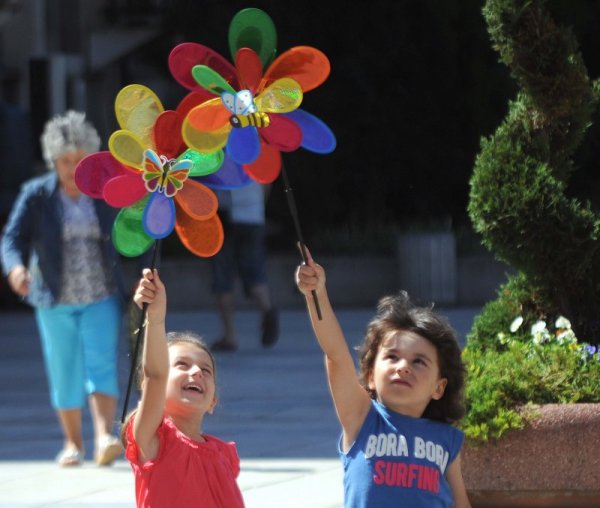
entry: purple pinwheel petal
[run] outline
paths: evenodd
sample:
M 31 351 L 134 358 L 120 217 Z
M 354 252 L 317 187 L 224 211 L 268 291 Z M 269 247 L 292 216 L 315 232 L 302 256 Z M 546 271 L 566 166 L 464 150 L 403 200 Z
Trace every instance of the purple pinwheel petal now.
M 232 128 L 227 141 L 227 152 L 229 156 L 234 161 L 240 164 L 248 164 L 254 162 L 258 157 L 260 153 L 260 142 L 257 129 L 253 126 L 238 128 Z
M 228 190 L 242 187 L 249 184 L 252 180 L 248 175 L 242 166 L 234 161 L 226 155 L 222 164 L 218 171 L 206 176 L 195 178 L 193 179 L 213 189 Z
M 144 230 L 148 235 L 156 239 L 164 238 L 170 234 L 174 228 L 176 215 L 175 214 L 175 206 L 172 198 L 168 198 L 162 192 L 155 192 L 151 194 L 143 214 L 142 222 Z
M 295 121 L 302 130 L 303 136 L 301 146 L 307 150 L 317 153 L 324 154 L 332 152 L 336 146 L 336 140 L 335 136 L 329 127 L 321 120 L 317 117 L 299 108 L 289 113 L 286 113 L 285 116 Z

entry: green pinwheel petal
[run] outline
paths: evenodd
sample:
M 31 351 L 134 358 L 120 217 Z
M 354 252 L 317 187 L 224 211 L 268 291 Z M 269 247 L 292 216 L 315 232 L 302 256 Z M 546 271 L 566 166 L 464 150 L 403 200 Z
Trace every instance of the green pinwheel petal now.
M 208 91 L 213 93 L 216 95 L 220 95 L 224 92 L 236 93 L 235 89 L 216 71 L 205 65 L 195 65 L 192 69 L 192 76 L 197 83 Z
M 228 36 L 229 46 L 233 61 L 235 61 L 236 55 L 238 50 L 245 47 L 254 50 L 259 56 L 265 70 L 276 55 L 277 38 L 276 29 L 273 21 L 268 14 L 261 10 L 256 8 L 247 8 L 240 11 L 234 16 L 230 24 Z
M 121 209 L 116 218 L 113 224 L 112 235 L 113 244 L 118 252 L 127 257 L 135 257 L 140 255 L 147 251 L 154 243 L 155 239 L 146 234 L 143 228 L 142 219 L 144 209 L 148 200 L 148 195 L 142 199 L 129 207 Z
M 201 153 L 189 148 L 179 156 L 177 160 L 188 159 L 192 161 L 193 163 L 192 167 L 189 173 L 189 176 L 196 177 L 208 175 L 214 173 L 220 169 L 224 160 L 224 153 L 222 149 L 209 153 Z

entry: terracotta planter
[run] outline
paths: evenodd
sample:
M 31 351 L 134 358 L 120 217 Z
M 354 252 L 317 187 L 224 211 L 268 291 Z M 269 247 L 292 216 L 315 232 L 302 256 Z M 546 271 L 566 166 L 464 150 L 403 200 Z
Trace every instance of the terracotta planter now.
M 539 406 L 540 416 L 524 429 L 507 434 L 494 444 L 490 443 L 479 447 L 465 446 L 462 467 L 466 485 L 473 508 L 536 507 L 582 508 L 587 507 L 600 507 L 600 404 L 551 404 Z

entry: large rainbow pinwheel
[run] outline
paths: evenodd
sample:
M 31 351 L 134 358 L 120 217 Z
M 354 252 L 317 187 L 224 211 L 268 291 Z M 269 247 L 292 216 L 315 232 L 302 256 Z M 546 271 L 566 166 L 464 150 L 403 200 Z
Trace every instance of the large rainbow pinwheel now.
M 269 183 L 276 179 L 281 167 L 281 152 L 291 152 L 301 147 L 317 153 L 330 153 L 335 147 L 335 137 L 329 128 L 317 117 L 299 108 L 304 93 L 319 86 L 329 75 L 330 65 L 326 56 L 317 49 L 307 46 L 297 46 L 285 52 L 271 62 L 275 54 L 276 34 L 274 25 L 270 17 L 260 9 L 244 9 L 233 18 L 229 30 L 229 44 L 235 66 L 210 48 L 197 43 L 183 43 L 174 48 L 169 57 L 169 67 L 174 78 L 186 88 L 198 93 L 212 93 L 212 98 L 190 110 L 183 123 L 182 134 L 187 146 L 201 153 L 208 153 L 226 146 L 227 156 L 244 168 L 252 178 L 262 183 Z
M 185 114 L 207 98 L 201 94 L 191 94 L 174 110 L 165 111 L 160 100 L 149 88 L 138 84 L 125 87 L 118 94 L 115 101 L 116 118 L 121 129 L 114 132 L 109 139 L 109 150 L 89 155 L 79 163 L 75 175 L 76 183 L 82 192 L 94 198 L 102 198 L 110 205 L 121 209 L 114 222 L 112 235 L 115 248 L 125 256 L 137 256 L 145 252 L 155 241 L 169 235 L 174 227 L 183 244 L 194 254 L 204 257 L 212 256 L 222 247 L 223 229 L 216 212 L 218 203 L 213 191 L 189 177 L 212 174 L 221 167 L 224 157 L 222 150 L 200 153 L 186 147 L 181 136 L 181 128 Z

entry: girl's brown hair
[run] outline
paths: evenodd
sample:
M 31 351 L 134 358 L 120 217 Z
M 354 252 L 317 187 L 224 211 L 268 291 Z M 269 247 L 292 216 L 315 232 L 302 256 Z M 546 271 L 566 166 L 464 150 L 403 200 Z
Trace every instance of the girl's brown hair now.
M 443 396 L 438 400 L 431 400 L 421 417 L 453 424 L 465 415 L 465 407 L 463 393 L 466 373 L 456 335 L 447 319 L 433 311 L 433 306 L 421 307 L 414 305 L 406 292 L 402 291 L 398 294 L 381 298 L 378 303 L 376 314 L 368 325 L 363 343 L 358 347 L 360 368 L 360 382 L 374 400 L 378 394 L 368 386 L 369 378 L 373 370 L 375 360 L 383 340 L 388 334 L 404 330 L 418 334 L 433 344 L 437 351 L 440 375 L 448 380 Z

